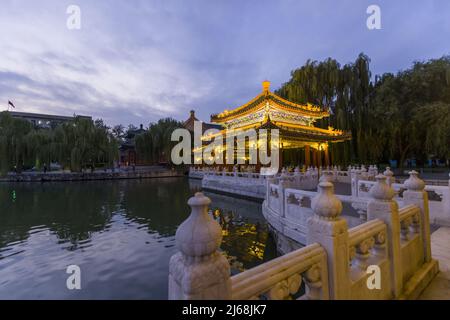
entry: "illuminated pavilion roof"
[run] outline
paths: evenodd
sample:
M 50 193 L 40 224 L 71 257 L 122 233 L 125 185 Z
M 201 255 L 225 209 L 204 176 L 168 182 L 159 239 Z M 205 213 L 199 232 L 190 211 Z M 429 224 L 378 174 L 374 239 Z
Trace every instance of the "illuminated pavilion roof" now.
M 284 142 L 284 147 L 289 148 L 301 147 L 305 145 L 313 145 L 318 143 L 335 142 L 339 142 L 351 139 L 351 134 L 331 127 L 327 129 L 318 128 L 314 126 L 314 122 L 330 115 L 328 111 L 322 109 L 321 107 L 310 104 L 296 104 L 280 97 L 270 91 L 270 81 L 263 81 L 263 91 L 249 102 L 230 111 L 226 110 L 219 114 L 211 115 L 211 121 L 222 125 L 227 130 L 235 131 L 250 129 L 280 129 L 280 136 Z
M 305 117 L 306 118 L 314 120 L 329 116 L 329 112 L 325 111 L 321 107 L 310 104 L 299 104 L 291 102 L 278 96 L 270 91 L 270 81 L 263 81 L 263 91 L 249 102 L 230 111 L 226 110 L 219 114 L 211 115 L 211 121 L 216 123 L 227 124 L 237 118 L 241 118 L 252 113 L 260 111 L 280 111 Z M 270 110 L 266 109 L 270 105 Z

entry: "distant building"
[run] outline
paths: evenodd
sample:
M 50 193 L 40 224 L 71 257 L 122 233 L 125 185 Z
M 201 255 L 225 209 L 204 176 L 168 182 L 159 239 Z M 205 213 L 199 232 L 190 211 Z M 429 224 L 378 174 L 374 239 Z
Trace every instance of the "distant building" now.
M 200 121 L 195 116 L 195 111 L 191 109 L 189 118 L 183 123 L 184 128 L 191 132 L 191 137 L 192 141 L 191 142 L 193 146 L 194 144 L 194 125 L 195 121 Z M 201 122 L 202 128 L 202 136 L 207 130 L 212 129 L 223 130 L 223 126 L 219 124 L 216 124 Z M 194 153 L 192 153 L 191 156 L 191 163 L 194 163 Z
M 129 130 L 126 135 L 124 139 L 125 139 L 123 143 L 122 142 L 119 149 L 120 157 L 120 164 L 126 166 L 135 164 L 136 165 L 140 165 L 144 164 L 137 155 L 135 141 L 135 137 L 140 134 L 144 133 L 145 131 L 142 124 L 141 124 L 139 129 L 133 130 Z
M 73 116 L 68 116 L 52 115 L 36 113 L 21 112 L 9 111 L 9 114 L 14 118 L 18 118 L 26 120 L 32 123 L 35 127 L 44 128 L 51 128 L 56 126 L 62 123 L 74 120 L 76 118 L 81 118 L 85 119 L 92 120 L 92 117 L 88 116 L 83 116 L 79 115 Z
M 185 121 L 183 125 L 185 129 L 189 130 L 190 132 L 194 132 L 194 122 L 196 121 L 200 121 L 195 116 L 195 112 L 196 111 L 192 110 L 190 112 L 190 117 Z M 221 130 L 223 129 L 222 125 L 202 122 L 202 135 L 206 130 L 211 129 L 216 129 Z
M 307 103 L 293 103 L 270 91 L 270 81 L 262 81 L 262 91 L 255 97 L 246 103 L 231 110 L 225 110 L 218 114 L 211 115 L 211 122 L 221 125 L 225 128 L 221 132 L 224 136 L 228 130 L 237 131 L 253 129 L 258 133 L 260 129 L 279 130 L 279 165 L 283 165 L 283 152 L 290 149 L 295 152 L 302 163 L 307 167 L 311 165 L 316 167 L 329 166 L 331 162 L 329 151 L 329 147 L 333 144 L 351 140 L 351 132 L 335 129 L 330 126 L 326 129 L 314 126 L 315 122 L 330 116 L 330 112 L 325 108 Z M 234 149 L 235 154 L 245 152 L 247 147 L 240 149 L 237 145 Z M 239 160 L 244 160 L 249 164 L 250 159 L 244 156 Z M 227 153 L 226 146 L 221 152 Z M 284 164 L 288 165 L 293 160 L 289 160 Z M 258 162 L 257 166 L 262 165 Z
M 123 166 L 134 165 L 143 165 L 147 164 L 144 160 L 140 159 L 136 151 L 135 137 L 140 134 L 144 133 L 146 131 L 141 124 L 139 129 L 128 131 L 123 142 L 121 144 L 119 149 L 120 155 L 120 164 Z M 199 121 L 195 116 L 195 112 L 196 111 L 192 110 L 188 119 L 183 123 L 183 127 L 193 133 L 194 129 L 194 121 Z M 217 129 L 221 130 L 222 126 L 217 124 L 213 124 L 202 122 L 202 134 L 209 129 Z M 158 163 L 163 163 L 167 162 L 167 159 L 160 158 Z

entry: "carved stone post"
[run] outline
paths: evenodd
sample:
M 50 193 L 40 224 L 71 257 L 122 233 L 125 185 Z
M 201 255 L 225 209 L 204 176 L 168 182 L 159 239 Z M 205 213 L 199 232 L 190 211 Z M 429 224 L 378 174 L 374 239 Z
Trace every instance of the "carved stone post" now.
M 319 182 L 332 182 L 333 180 L 333 173 L 328 171 L 324 171 L 322 175 L 320 177 Z
M 171 257 L 169 268 L 169 300 L 206 300 L 231 299 L 231 291 L 230 266 L 226 258 L 218 250 L 222 240 L 222 231 L 220 226 L 208 213 L 208 205 L 212 202 L 209 198 L 204 196 L 203 193 L 196 193 L 195 196 L 189 199 L 188 204 L 192 208 L 191 215 L 179 227 L 176 233 L 176 246 L 180 252 L 177 253 Z
M 276 179 L 274 176 L 267 176 L 266 179 L 266 197 L 267 205 L 270 206 L 269 203 L 270 199 L 270 185 L 275 183 Z
M 386 169 L 383 174 L 383 175 L 387 177 L 386 181 L 389 186 L 393 186 L 392 185 L 395 181 L 394 174 L 391 170 L 390 167 L 386 167 Z
M 298 188 L 300 186 L 301 176 L 300 170 L 298 166 L 294 169 L 294 176 L 295 186 Z
M 345 299 L 349 298 L 349 253 L 348 230 L 346 219 L 339 217 L 342 211 L 342 202 L 333 194 L 333 184 L 329 182 L 321 182 L 319 185 L 319 192 L 317 196 L 313 198 L 311 206 L 315 213 L 313 217 L 308 220 L 307 244 L 318 243 L 327 251 L 327 259 L 329 279 L 330 299 Z
M 425 182 L 418 177 L 418 173 L 414 171 L 409 172 L 410 176 L 404 183 L 404 184 L 407 189 L 403 194 L 404 202 L 405 205 L 413 204 L 418 206 L 421 210 L 420 218 L 421 232 L 424 249 L 424 259 L 426 263 L 432 260 L 431 251 L 430 226 L 429 217 L 429 211 L 428 194 L 425 190 Z
M 285 189 L 289 187 L 289 177 L 286 172 L 285 170 L 281 175 L 279 179 L 279 199 L 280 209 L 279 207 L 281 217 L 285 217 L 285 198 L 286 200 L 285 193 Z
M 390 265 L 390 269 L 392 292 L 393 298 L 397 298 L 402 291 L 403 282 L 402 279 L 401 253 L 400 236 L 400 226 L 398 206 L 397 202 L 393 200 L 395 193 L 393 189 L 386 182 L 386 177 L 383 175 L 377 175 L 376 177 L 377 183 L 371 188 L 369 192 L 372 197 L 368 204 L 367 220 L 379 219 L 385 222 L 387 226 L 388 250 Z
M 350 170 L 351 184 L 351 193 L 353 197 L 358 197 L 359 194 L 358 189 L 359 175 L 357 170 L 353 169 Z

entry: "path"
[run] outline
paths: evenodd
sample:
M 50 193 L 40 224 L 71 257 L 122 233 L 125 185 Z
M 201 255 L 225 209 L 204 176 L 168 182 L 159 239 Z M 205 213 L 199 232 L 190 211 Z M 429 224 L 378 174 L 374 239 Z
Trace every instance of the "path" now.
M 441 227 L 431 235 L 431 249 L 433 258 L 439 261 L 439 266 L 440 272 L 420 296 L 419 299 L 424 300 L 450 300 L 450 227 Z

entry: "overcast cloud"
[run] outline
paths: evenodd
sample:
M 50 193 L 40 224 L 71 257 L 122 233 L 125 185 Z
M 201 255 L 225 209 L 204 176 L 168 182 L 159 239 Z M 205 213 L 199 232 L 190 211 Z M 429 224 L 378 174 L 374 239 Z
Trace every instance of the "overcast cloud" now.
M 190 109 L 196 109 L 199 118 L 208 121 L 210 114 L 235 107 L 247 101 L 260 92 L 262 79 L 270 79 L 274 90 L 288 80 L 291 70 L 304 64 L 307 59 L 321 60 L 330 57 L 336 58 L 341 64 L 353 61 L 360 52 L 366 53 L 372 60 L 373 73 L 394 72 L 409 67 L 413 61 L 439 57 L 450 52 L 450 1 L 374 1 L 352 0 L 345 1 L 253 0 L 115 1 L 107 0 L 85 1 L 48 1 L 2 0 L 0 11 L 0 110 L 6 109 L 8 100 L 14 101 L 18 111 L 69 115 L 76 113 L 104 119 L 109 125 L 135 123 L 145 125 L 162 117 L 170 116 L 180 120 L 186 119 Z M 382 29 L 369 31 L 366 26 L 366 9 L 371 3 L 381 6 Z M 82 30 L 68 30 L 66 9 L 73 3 L 81 8 Z

